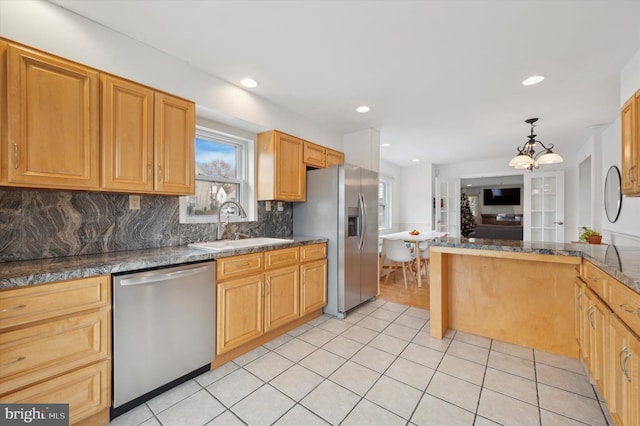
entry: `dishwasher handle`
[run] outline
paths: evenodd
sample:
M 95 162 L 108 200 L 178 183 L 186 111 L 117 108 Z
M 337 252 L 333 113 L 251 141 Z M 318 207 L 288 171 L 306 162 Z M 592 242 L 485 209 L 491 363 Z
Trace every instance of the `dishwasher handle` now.
M 183 278 L 195 275 L 206 270 L 210 267 L 208 266 L 199 267 L 190 269 L 165 273 L 154 273 L 138 277 L 127 278 L 120 280 L 120 286 L 127 286 L 161 282 L 178 278 Z

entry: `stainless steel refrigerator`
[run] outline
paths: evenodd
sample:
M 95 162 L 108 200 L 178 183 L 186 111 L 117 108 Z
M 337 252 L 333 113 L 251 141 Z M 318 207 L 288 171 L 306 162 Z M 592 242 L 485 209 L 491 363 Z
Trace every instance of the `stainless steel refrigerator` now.
M 373 171 L 364 169 L 357 166 L 347 164 L 324 169 L 308 170 L 307 175 L 306 203 L 293 203 L 293 231 L 295 235 L 303 235 L 328 238 L 328 284 L 327 305 L 323 312 L 342 318 L 351 309 L 376 296 L 378 280 L 378 173 Z

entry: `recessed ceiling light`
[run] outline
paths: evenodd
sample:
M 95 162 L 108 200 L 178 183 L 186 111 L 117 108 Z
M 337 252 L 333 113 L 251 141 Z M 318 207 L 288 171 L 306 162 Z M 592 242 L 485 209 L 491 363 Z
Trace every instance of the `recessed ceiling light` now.
M 526 79 L 521 83 L 526 86 L 531 85 L 537 84 L 543 81 L 545 77 L 540 75 L 535 75 Z
M 240 82 L 241 85 L 248 88 L 255 88 L 260 84 L 255 79 L 249 78 L 243 78 Z
M 388 143 L 384 143 L 380 145 L 382 146 L 380 147 L 389 147 L 392 145 Z
M 410 161 L 415 162 L 420 162 L 420 160 L 418 159 L 413 159 Z
M 370 107 L 363 105 L 356 108 L 356 111 L 360 113 L 366 113 L 370 111 Z

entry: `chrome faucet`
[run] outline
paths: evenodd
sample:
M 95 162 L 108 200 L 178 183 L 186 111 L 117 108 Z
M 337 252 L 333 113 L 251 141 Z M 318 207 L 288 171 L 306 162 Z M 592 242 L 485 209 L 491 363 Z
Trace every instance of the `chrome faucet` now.
M 238 202 L 231 200 L 223 202 L 218 208 L 217 213 L 217 227 L 216 240 L 220 240 L 222 235 L 222 231 L 221 214 L 224 206 L 228 204 L 233 204 L 239 209 L 241 218 L 246 218 L 247 216 L 246 212 L 242 206 Z M 229 216 L 227 213 L 227 223 L 228 225 Z

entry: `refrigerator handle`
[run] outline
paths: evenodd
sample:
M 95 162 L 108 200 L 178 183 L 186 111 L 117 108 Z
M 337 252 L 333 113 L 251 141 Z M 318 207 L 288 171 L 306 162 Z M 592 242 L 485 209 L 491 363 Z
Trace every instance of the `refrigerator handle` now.
M 360 205 L 359 214 L 359 218 L 361 225 L 361 232 L 359 246 L 359 250 L 363 251 L 366 241 L 366 235 L 367 213 L 366 202 L 363 194 L 360 191 L 359 196 L 359 201 Z

